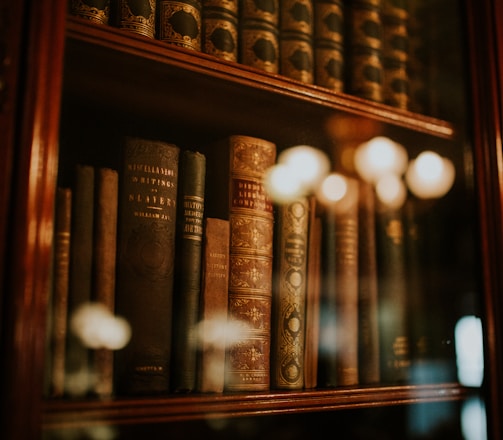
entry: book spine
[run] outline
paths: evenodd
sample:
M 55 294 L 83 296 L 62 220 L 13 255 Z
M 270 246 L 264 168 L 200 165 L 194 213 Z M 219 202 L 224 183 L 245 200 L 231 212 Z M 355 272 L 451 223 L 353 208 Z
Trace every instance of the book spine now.
M 240 50 L 239 57 L 240 63 L 273 73 L 279 73 L 279 0 L 266 0 L 257 3 L 252 0 L 244 0 L 240 3 L 239 18 Z
M 402 210 L 388 208 L 377 203 L 376 229 L 378 272 L 379 320 L 380 342 L 380 361 L 381 383 L 396 383 L 405 382 L 410 378 L 411 355 L 410 347 L 407 310 L 408 306 L 406 294 L 407 290 L 405 254 L 404 229 Z
M 177 392 L 194 391 L 196 384 L 196 358 L 197 346 L 196 333 L 199 316 L 199 305 L 201 285 L 201 266 L 205 185 L 205 177 L 206 159 L 204 155 L 198 152 L 184 151 L 181 157 L 180 166 L 179 200 L 176 252 L 177 256 L 175 282 L 175 291 L 173 299 L 173 306 L 176 313 L 173 318 L 174 325 L 173 336 L 173 358 L 172 363 L 177 367 L 172 369 L 172 389 Z
M 302 389 L 304 385 L 304 359 L 306 316 L 307 249 L 309 220 L 309 207 L 308 200 L 303 198 L 278 207 L 276 232 L 277 236 L 275 256 L 276 275 L 275 290 L 273 297 L 272 321 L 273 325 L 271 349 L 271 387 L 279 389 Z
M 116 26 L 121 29 L 127 30 L 144 36 L 150 38 L 155 38 L 156 16 L 156 0 L 117 0 L 118 2 L 116 9 Z
M 359 97 L 372 101 L 383 102 L 383 76 L 382 53 L 382 22 L 381 18 L 382 0 L 355 0 L 350 4 L 348 14 L 350 19 L 347 21 L 349 62 L 347 71 L 348 75 L 348 92 Z
M 118 188 L 118 171 L 107 168 L 96 169 L 96 187 L 94 229 L 94 246 L 93 273 L 94 281 L 93 285 L 94 301 L 103 304 L 112 315 L 115 307 L 116 254 L 117 234 Z M 99 348 L 92 353 L 94 360 L 94 392 L 99 396 L 106 397 L 113 394 L 113 352 L 106 348 Z
M 52 304 L 52 325 L 51 344 L 52 354 L 50 395 L 54 397 L 60 397 L 64 395 L 65 385 L 65 369 L 66 347 L 69 280 L 70 253 L 71 233 L 71 214 L 72 194 L 71 189 L 58 187 L 56 195 L 56 202 L 54 248 L 54 278 Z
M 117 351 L 114 366 L 115 383 L 118 394 L 147 394 L 168 392 L 169 388 L 172 323 L 172 304 L 174 267 L 179 149 L 174 145 L 159 141 L 128 137 L 125 141 L 122 175 L 120 174 L 118 235 L 116 313 L 127 319 L 132 329 L 132 338 L 125 348 Z
M 280 7 L 280 22 L 279 26 L 280 32 L 280 66 L 279 70 L 282 75 L 310 84 L 313 83 L 314 73 L 313 50 L 313 7 L 312 0 L 281 0 Z
M 380 379 L 379 356 L 378 296 L 377 271 L 375 208 L 375 192 L 372 184 L 360 181 L 358 222 L 359 246 L 358 252 L 359 290 L 358 304 L 359 320 L 358 332 L 359 346 L 358 360 L 359 366 L 359 383 L 364 384 L 378 383 Z
M 160 0 L 158 7 L 158 39 L 165 42 L 197 51 L 201 51 L 201 44 L 202 6 L 200 1 L 196 0 Z
M 203 0 L 202 17 L 202 50 L 206 53 L 225 60 L 236 62 L 238 59 L 238 0 Z
M 313 6 L 314 20 L 314 82 L 318 85 L 335 91 L 344 92 L 344 73 L 345 65 L 344 42 L 344 8 L 342 0 L 314 0 Z
M 203 263 L 200 322 L 198 336 L 199 343 L 198 390 L 202 392 L 222 393 L 224 389 L 225 359 L 225 337 L 227 326 L 229 269 L 229 248 L 230 236 L 229 221 L 217 218 L 205 218 Z
M 110 13 L 110 0 L 71 0 L 70 5 L 70 11 L 72 15 L 83 18 L 98 24 L 106 25 L 109 23 Z
M 94 192 L 95 171 L 92 166 L 78 165 L 76 169 L 73 192 L 72 211 L 72 244 L 70 252 L 70 264 L 69 319 L 70 321 L 77 310 L 83 305 L 91 301 L 93 260 Z M 72 395 L 84 395 L 90 390 L 90 351 L 82 343 L 74 333 L 70 331 L 67 338 L 67 350 L 65 384 L 66 393 Z
M 409 95 L 408 96 L 409 82 L 407 67 L 408 49 L 408 29 L 407 25 L 408 17 L 408 11 L 405 0 L 383 0 L 382 18 L 383 32 L 382 42 L 383 62 L 383 99 L 384 103 L 402 109 L 408 109 Z

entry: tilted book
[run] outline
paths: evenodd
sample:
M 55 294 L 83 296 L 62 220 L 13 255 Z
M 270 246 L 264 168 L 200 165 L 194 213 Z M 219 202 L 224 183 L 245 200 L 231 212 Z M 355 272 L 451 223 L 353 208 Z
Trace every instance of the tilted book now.
M 202 6 L 200 0 L 160 0 L 158 3 L 158 33 L 157 38 L 162 41 L 179 46 L 198 51 L 201 51 L 201 42 Z
M 117 351 L 114 363 L 115 379 L 118 394 L 142 394 L 163 393 L 169 390 L 172 324 L 172 304 L 174 268 L 177 198 L 179 147 L 162 141 L 128 137 L 124 141 L 123 169 L 120 175 L 117 262 L 116 313 L 128 320 L 132 330 L 131 341 L 122 349 Z
M 126 30 L 151 38 L 155 38 L 156 22 L 156 0 L 115 0 L 115 24 L 118 28 Z
M 202 0 L 202 48 L 203 52 L 228 61 L 238 61 L 238 0 Z
M 197 327 L 199 316 L 199 306 L 201 287 L 201 267 L 202 245 L 204 226 L 203 222 L 205 186 L 206 160 L 205 156 L 198 152 L 186 150 L 181 154 L 179 168 L 179 187 L 177 217 L 176 263 L 175 285 L 173 297 L 173 308 L 176 312 L 173 316 L 173 337 L 172 364 L 177 367 L 172 369 L 172 390 L 179 392 L 194 391 L 196 384 Z
M 345 61 L 344 42 L 345 38 L 344 23 L 345 18 L 343 0 L 313 0 L 314 28 L 314 38 L 313 42 L 314 50 L 314 83 L 332 90 L 342 92 L 344 91 L 344 77 Z
M 304 352 L 305 348 L 307 261 L 309 222 L 309 205 L 307 197 L 277 206 L 277 219 L 275 235 L 276 246 L 274 253 L 275 262 L 274 267 L 275 272 L 273 289 L 271 363 L 271 387 L 279 389 L 302 389 L 304 385 Z
M 108 24 L 110 15 L 110 0 L 70 0 L 70 10 L 71 14 L 91 21 L 98 24 Z
M 197 329 L 199 354 L 198 361 L 198 391 L 205 392 L 221 393 L 224 389 L 225 355 L 227 328 L 228 296 L 229 266 L 229 247 L 230 237 L 229 220 L 207 217 L 205 223 L 203 245 L 202 274 L 200 310 L 200 322 Z
M 230 220 L 229 325 L 237 328 L 228 334 L 234 337 L 228 341 L 225 379 L 227 390 L 238 391 L 250 391 L 267 390 L 270 386 L 270 360 L 273 238 L 273 225 L 274 217 L 272 204 L 264 188 L 263 181 L 266 170 L 276 162 L 276 147 L 274 143 L 260 138 L 241 135 L 233 135 L 207 150 L 208 172 L 207 204 L 207 216 L 225 218 Z

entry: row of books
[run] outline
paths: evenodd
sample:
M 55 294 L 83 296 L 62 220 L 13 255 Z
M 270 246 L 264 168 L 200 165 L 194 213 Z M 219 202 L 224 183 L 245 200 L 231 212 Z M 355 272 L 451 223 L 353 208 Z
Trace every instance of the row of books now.
M 401 212 L 376 209 L 373 187 L 351 178 L 349 197 L 336 209 L 323 208 L 311 195 L 278 206 L 271 201 L 263 187 L 263 176 L 276 160 L 276 144 L 260 138 L 233 135 L 200 152 L 184 150 L 163 141 L 125 137 L 123 165 L 121 171 L 78 165 L 72 188 L 58 188 L 56 209 L 54 271 L 51 316 L 51 395 L 56 396 L 93 393 L 101 396 L 187 392 L 256 391 L 274 389 L 299 389 L 408 381 L 411 366 L 410 325 L 406 298 L 414 290 L 407 283 L 408 276 L 418 288 L 418 281 L 406 267 L 405 239 Z M 102 303 L 112 315 L 124 318 L 132 328 L 131 340 L 114 352 L 108 344 L 84 343 L 71 321 L 79 306 L 91 302 Z M 99 323 L 91 319 L 89 333 L 98 334 Z
M 102 24 L 107 24 L 176 45 L 210 54 L 222 59 L 237 62 L 304 82 L 355 95 L 369 100 L 423 113 L 427 111 L 427 80 L 432 71 L 428 66 L 428 47 L 432 45 L 427 39 L 428 19 L 421 2 L 388 0 L 272 0 L 262 1 L 242 0 L 163 0 L 158 2 L 151 0 L 71 0 L 71 13 Z

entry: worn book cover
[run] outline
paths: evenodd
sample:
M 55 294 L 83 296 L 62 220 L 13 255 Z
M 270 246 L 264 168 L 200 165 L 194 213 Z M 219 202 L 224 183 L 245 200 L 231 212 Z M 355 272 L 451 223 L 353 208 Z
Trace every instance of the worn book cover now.
M 156 34 L 156 0 L 112 0 L 115 1 L 114 7 L 115 11 L 115 25 L 119 28 L 139 34 L 149 38 L 154 38 Z
M 70 0 L 70 10 L 71 14 L 91 21 L 98 24 L 108 24 L 110 16 L 110 0 Z
M 203 52 L 228 61 L 238 61 L 238 0 L 202 0 L 202 48 Z
M 200 51 L 201 47 L 202 3 L 198 0 L 160 0 L 158 3 L 158 33 L 157 38 L 162 41 L 189 49 Z

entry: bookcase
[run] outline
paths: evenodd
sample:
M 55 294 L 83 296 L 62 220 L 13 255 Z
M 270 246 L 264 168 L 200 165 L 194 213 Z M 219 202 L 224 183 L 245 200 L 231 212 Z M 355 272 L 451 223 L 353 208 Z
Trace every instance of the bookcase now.
M 460 39 L 436 60 L 439 83 L 431 86 L 436 108 L 428 114 L 414 113 L 299 81 L 129 33 L 111 26 L 99 26 L 68 14 L 66 0 L 8 2 L 0 0 L 0 144 L 0 200 L 1 364 L 2 438 L 321 438 L 331 433 L 346 438 L 464 438 L 461 429 L 463 403 L 475 397 L 482 399 L 486 412 L 488 438 L 501 438 L 503 332 L 501 328 L 503 283 L 501 120 L 502 22 L 503 6 L 499 0 L 470 0 L 448 3 L 460 10 L 446 11 L 431 3 L 440 28 L 454 21 Z M 97 166 L 118 166 L 117 140 L 124 134 L 164 139 L 185 148 L 195 148 L 239 132 L 275 141 L 280 151 L 293 145 L 308 144 L 330 153 L 336 163 L 345 144 L 353 145 L 369 133 L 387 136 L 407 146 L 411 157 L 426 147 L 450 155 L 458 171 L 454 188 L 445 199 L 430 233 L 435 247 L 442 295 L 431 294 L 427 316 L 439 350 L 433 362 L 441 365 L 439 375 L 398 384 L 247 393 L 200 394 L 110 398 L 56 399 L 44 397 L 47 320 L 52 264 L 55 196 L 58 183 L 71 179 L 74 163 L 89 162 Z M 455 371 L 453 330 L 456 320 L 464 314 L 482 316 L 484 343 L 484 380 L 480 388 L 459 384 Z

